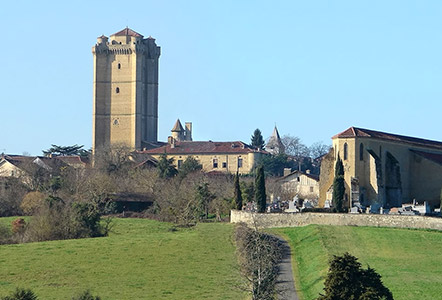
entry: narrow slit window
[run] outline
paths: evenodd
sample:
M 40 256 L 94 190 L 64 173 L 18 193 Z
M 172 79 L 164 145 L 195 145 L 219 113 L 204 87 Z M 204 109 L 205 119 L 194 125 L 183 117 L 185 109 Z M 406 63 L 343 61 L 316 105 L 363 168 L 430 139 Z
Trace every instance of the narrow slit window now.
M 118 69 L 121 69 L 121 65 L 122 64 L 118 63 Z
M 347 160 L 348 158 L 348 145 L 346 142 L 344 145 L 344 160 Z
M 120 90 L 118 86 L 116 89 L 116 92 L 117 94 L 120 93 Z

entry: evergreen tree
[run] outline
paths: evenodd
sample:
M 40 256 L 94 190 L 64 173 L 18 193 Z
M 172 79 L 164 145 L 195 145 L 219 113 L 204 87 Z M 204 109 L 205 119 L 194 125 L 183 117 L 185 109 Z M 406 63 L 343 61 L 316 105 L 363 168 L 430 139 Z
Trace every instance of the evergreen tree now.
M 343 212 L 344 210 L 343 205 L 345 190 L 344 173 L 344 169 L 342 161 L 340 158 L 339 153 L 338 156 L 335 167 L 335 175 L 333 183 L 333 193 L 332 197 L 333 205 L 336 211 L 339 212 Z
M 234 181 L 234 194 L 235 208 L 238 210 L 242 210 L 243 201 L 242 196 L 240 185 L 239 176 L 238 170 L 237 172 Z
M 355 300 L 393 300 L 392 294 L 388 288 L 384 286 L 381 280 L 381 276 L 373 269 L 369 267 L 365 270 L 363 270 L 357 258 L 345 252 L 343 256 L 335 256 L 330 263 L 329 271 L 324 284 L 324 288 L 325 294 L 320 296 L 318 300 L 352 299 Z
M 87 150 L 81 149 L 85 146 L 83 145 L 77 145 L 77 144 L 70 146 L 62 146 L 51 144 L 52 147 L 46 150 L 42 151 L 45 157 L 46 156 L 52 156 L 50 155 L 59 156 L 68 156 L 72 155 L 87 156 L 91 153 Z
M 266 209 L 266 194 L 265 181 L 264 168 L 261 164 L 256 170 L 255 185 L 255 200 L 257 204 L 258 212 L 260 213 L 264 213 Z
M 178 171 L 179 176 L 182 178 L 186 177 L 187 175 L 188 174 L 193 172 L 198 171 L 202 169 L 202 165 L 196 159 L 191 156 L 188 156 L 184 161 Z
M 162 154 L 158 162 L 157 168 L 159 173 L 160 178 L 170 178 L 174 176 L 178 173 L 177 169 L 175 168 L 173 164 L 174 160 L 173 158 L 168 159 L 166 153 Z
M 252 146 L 258 149 L 264 150 L 265 148 L 265 143 L 262 135 L 260 130 L 257 127 L 251 137 L 251 146 Z

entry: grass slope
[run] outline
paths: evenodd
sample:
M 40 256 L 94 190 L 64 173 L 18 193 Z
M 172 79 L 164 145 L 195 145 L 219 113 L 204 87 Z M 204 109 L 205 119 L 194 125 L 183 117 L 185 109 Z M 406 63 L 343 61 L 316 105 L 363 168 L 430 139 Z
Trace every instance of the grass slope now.
M 348 227 L 311 225 L 305 227 L 276 229 L 275 231 L 287 238 L 292 247 L 295 273 L 297 278 L 297 286 L 305 300 L 316 299 L 323 288 L 323 282 L 328 270 L 328 262 L 332 255 L 347 252 L 359 258 L 364 267 L 369 265 L 381 274 L 383 282 L 392 292 L 395 300 L 429 299 L 441 299 L 440 286 L 442 279 L 442 232 L 433 231 L 366 227 Z
M 240 280 L 234 253 L 234 246 L 231 238 L 233 226 L 229 224 L 214 223 L 200 224 L 194 228 L 179 230 L 175 232 L 170 231 L 171 224 L 142 219 L 116 219 L 113 233 L 108 237 L 91 239 L 56 241 L 14 245 L 0 245 L 0 296 L 5 295 L 19 286 L 30 288 L 42 299 L 69 299 L 75 294 L 88 289 L 106 299 L 244 299 L 245 295 L 234 287 Z

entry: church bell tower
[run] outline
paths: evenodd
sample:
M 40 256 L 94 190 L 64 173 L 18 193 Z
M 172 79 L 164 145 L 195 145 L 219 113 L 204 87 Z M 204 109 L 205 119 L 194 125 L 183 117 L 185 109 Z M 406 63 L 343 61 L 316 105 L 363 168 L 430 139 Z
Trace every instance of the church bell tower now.
M 158 120 L 158 79 L 160 48 L 152 37 L 145 38 L 140 34 L 128 28 L 126 28 L 108 37 L 104 36 L 98 37 L 96 45 L 92 49 L 94 62 L 93 95 L 93 152 L 116 145 L 125 146 L 133 150 L 143 148 L 145 143 L 157 142 Z

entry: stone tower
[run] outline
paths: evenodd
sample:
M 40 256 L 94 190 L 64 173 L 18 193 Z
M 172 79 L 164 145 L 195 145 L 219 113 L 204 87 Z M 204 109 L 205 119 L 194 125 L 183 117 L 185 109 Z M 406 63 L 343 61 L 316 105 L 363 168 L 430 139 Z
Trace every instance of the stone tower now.
M 158 114 L 158 79 L 160 48 L 152 37 L 145 38 L 140 34 L 128 28 L 111 35 L 109 39 L 105 36 L 98 37 L 96 45 L 92 49 L 94 61 L 93 98 L 93 151 L 113 145 L 124 145 L 132 149 L 142 149 L 146 143 L 157 142 Z

